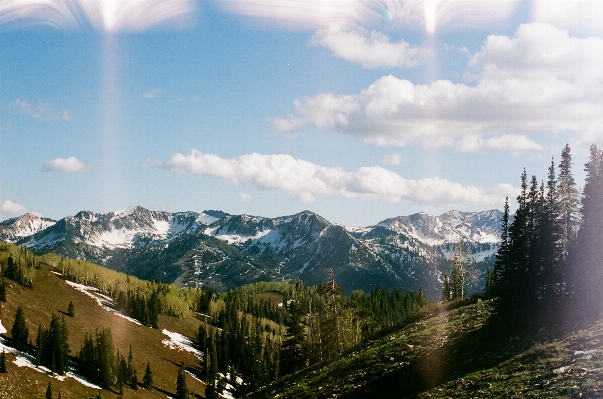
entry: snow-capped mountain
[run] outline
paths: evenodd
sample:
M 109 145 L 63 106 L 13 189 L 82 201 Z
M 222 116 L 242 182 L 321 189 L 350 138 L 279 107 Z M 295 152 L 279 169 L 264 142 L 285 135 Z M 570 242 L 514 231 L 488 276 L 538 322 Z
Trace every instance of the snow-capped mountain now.
M 294 215 L 272 218 L 244 215 L 231 215 L 218 211 L 169 213 L 148 210 L 139 206 L 107 213 L 80 212 L 57 221 L 35 222 L 27 215 L 0 223 L 0 234 L 7 241 L 16 242 L 38 253 L 55 252 L 63 256 L 84 259 L 146 278 L 157 278 L 182 284 L 210 284 L 222 289 L 253 281 L 275 279 L 300 279 L 309 284 L 323 283 L 331 272 L 347 292 L 357 289 L 371 290 L 377 285 L 407 289 L 422 289 L 435 298 L 441 286 L 441 275 L 447 270 L 459 242 L 481 269 L 491 266 L 500 238 L 501 211 L 471 212 L 451 211 L 437 217 L 423 213 L 387 219 L 373 226 L 357 228 L 335 224 L 308 210 Z M 40 227 L 27 230 L 23 225 Z
M 31 213 L 26 213 L 24 215 L 6 220 L 0 223 L 0 240 L 2 241 L 15 242 L 22 238 L 30 236 L 57 223 L 53 220 L 35 215 Z

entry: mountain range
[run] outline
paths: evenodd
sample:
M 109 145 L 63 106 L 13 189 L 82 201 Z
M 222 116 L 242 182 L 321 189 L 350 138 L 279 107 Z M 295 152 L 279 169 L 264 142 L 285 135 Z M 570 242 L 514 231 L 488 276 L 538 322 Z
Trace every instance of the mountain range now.
M 482 275 L 479 285 L 483 283 L 486 268 L 492 267 L 494 256 L 499 246 L 502 211 L 466 212 L 453 211 L 437 216 L 421 213 L 387 219 L 369 227 L 350 227 L 333 223 L 310 211 L 274 218 L 245 215 L 231 215 L 221 211 L 207 210 L 200 213 L 153 211 L 137 206 L 118 211 L 105 213 L 83 211 L 56 221 L 29 214 L 0 222 L 0 240 L 16 243 L 38 254 L 53 252 L 65 257 L 82 259 L 143 278 L 194 286 L 212 286 L 218 289 L 226 289 L 250 282 L 276 280 L 292 281 L 300 280 L 310 285 L 325 282 L 331 273 L 347 293 L 357 289 L 369 291 L 378 286 L 417 290 L 422 289 L 429 298 L 438 298 L 441 287 L 442 275 L 448 272 L 455 253 L 475 265 Z

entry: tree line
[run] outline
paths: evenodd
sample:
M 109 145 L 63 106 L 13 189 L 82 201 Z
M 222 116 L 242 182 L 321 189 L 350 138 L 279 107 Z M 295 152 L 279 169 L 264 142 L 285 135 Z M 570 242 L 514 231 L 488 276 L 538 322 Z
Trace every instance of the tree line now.
M 570 148 L 567 144 L 561 152 L 561 159 L 557 167 L 552 159 L 548 172 L 546 184 L 533 175 L 530 180 L 525 169 L 521 176 L 521 191 L 517 198 L 517 209 L 511 222 L 508 197 L 505 203 L 502 224 L 501 244 L 496 256 L 495 264 L 486 281 L 486 294 L 499 298 L 499 314 L 512 315 L 526 321 L 559 322 L 561 318 L 568 318 L 598 316 L 603 309 L 603 293 L 599 286 L 603 273 L 601 266 L 603 251 L 603 152 L 593 143 L 585 168 L 587 178 L 581 195 L 572 174 L 572 160 Z

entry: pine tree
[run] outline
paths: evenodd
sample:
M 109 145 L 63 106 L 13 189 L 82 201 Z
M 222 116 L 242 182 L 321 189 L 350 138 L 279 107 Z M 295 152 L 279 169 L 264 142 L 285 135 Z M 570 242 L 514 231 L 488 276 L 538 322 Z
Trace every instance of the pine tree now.
M 148 362 L 146 368 L 145 373 L 143 377 L 142 383 L 144 388 L 147 389 L 151 389 L 154 383 L 152 370 L 151 369 L 150 362 Z
M 19 306 L 16 311 L 15 318 L 13 325 L 11 329 L 11 334 L 13 346 L 17 349 L 22 351 L 26 349 L 28 343 L 29 331 L 26 322 L 23 307 Z
M 510 281 L 507 281 L 511 274 L 511 263 L 509 233 L 509 201 L 507 196 L 505 200 L 503 215 L 501 222 L 501 241 L 499 249 L 496 254 L 492 278 L 492 282 L 489 286 L 488 294 L 495 296 L 499 296 L 504 295 L 509 288 Z
M 450 275 L 448 274 L 444 274 L 441 301 L 444 303 L 449 302 L 451 299 L 451 286 Z
M 51 399 L 53 398 L 51 384 L 52 383 L 48 382 L 47 389 L 46 388 L 45 398 L 47 399 Z
M 188 399 L 188 393 L 189 393 L 186 380 L 185 363 L 181 361 L 180 367 L 178 371 L 176 385 L 176 399 Z
M 578 233 L 576 245 L 572 249 L 571 258 L 574 296 L 573 300 L 575 311 L 585 317 L 598 316 L 603 309 L 602 301 L 603 297 L 600 287 L 600 282 L 603 277 L 603 271 L 600 266 L 603 255 L 603 152 L 594 143 L 591 147 L 589 161 L 585 164 L 586 178 L 583 193 L 581 213 L 582 217 L 582 225 Z
M 0 355 L 0 373 L 7 373 L 7 369 L 6 364 L 7 363 L 6 356 L 4 349 Z
M 561 154 L 561 161 L 559 165 L 558 182 L 557 192 L 558 196 L 559 221 L 561 229 L 561 238 L 560 243 L 562 260 L 566 260 L 570 246 L 574 239 L 578 229 L 579 221 L 579 193 L 575 183 L 571 169 L 572 163 L 572 159 L 569 146 L 566 144 Z
M 98 374 L 98 381 L 100 386 L 105 389 L 110 389 L 113 378 L 113 373 L 114 351 L 111 329 L 105 329 L 96 335 L 96 355 Z
M 67 315 L 70 317 L 74 317 L 75 315 L 75 309 L 74 305 L 72 301 L 71 300 L 68 306 L 67 313 Z
M 4 278 L 2 276 L 2 279 L 0 281 L 0 301 L 3 302 L 7 302 L 6 294 L 6 290 Z

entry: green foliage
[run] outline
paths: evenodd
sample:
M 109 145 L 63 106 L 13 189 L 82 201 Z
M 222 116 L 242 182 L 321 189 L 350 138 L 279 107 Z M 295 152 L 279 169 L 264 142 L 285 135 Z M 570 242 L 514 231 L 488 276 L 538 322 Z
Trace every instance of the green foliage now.
M 46 389 L 45 398 L 47 399 L 51 399 L 53 398 L 52 391 L 51 383 L 49 381 Z
M 6 357 L 6 355 L 4 349 L 0 355 L 0 373 L 7 373 L 6 362 L 7 362 Z
M 25 316 L 23 308 L 19 306 L 16 311 L 15 317 L 11 331 L 12 343 L 15 348 L 22 351 L 26 350 L 28 343 L 29 334 L 29 330 L 26 323 Z
M 33 278 L 35 273 L 35 269 L 38 265 L 36 258 L 32 253 L 22 248 L 9 244 L 2 244 L 0 247 L 0 262 L 3 276 L 27 288 L 33 288 Z
M 47 330 L 41 325 L 39 326 L 36 339 L 37 352 L 36 357 L 37 364 L 48 367 L 53 372 L 62 375 L 67 371 L 69 346 L 68 343 L 68 333 L 64 317 L 59 319 L 53 312 L 49 329 Z
M 142 384 L 145 389 L 152 389 L 153 383 L 154 383 L 152 370 L 151 369 L 150 362 L 148 362 L 146 368 L 145 373 L 142 380 Z
M 109 389 L 115 376 L 113 367 L 115 356 L 111 330 L 108 328 L 101 331 L 96 331 L 95 335 L 86 334 L 78 356 L 80 365 L 79 370 L 81 374 L 104 389 Z
M 188 389 L 186 380 L 185 363 L 181 362 L 178 372 L 177 376 L 176 387 L 176 399 L 188 399 L 189 390 Z
M 2 277 L 0 280 L 0 301 L 3 302 L 7 302 L 6 294 L 6 290 L 4 278 Z
M 67 315 L 70 317 L 74 317 L 75 315 L 75 307 L 72 301 L 70 301 L 67 310 Z

